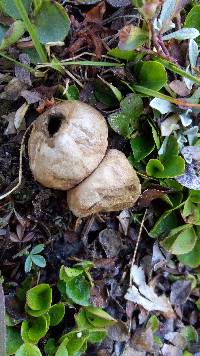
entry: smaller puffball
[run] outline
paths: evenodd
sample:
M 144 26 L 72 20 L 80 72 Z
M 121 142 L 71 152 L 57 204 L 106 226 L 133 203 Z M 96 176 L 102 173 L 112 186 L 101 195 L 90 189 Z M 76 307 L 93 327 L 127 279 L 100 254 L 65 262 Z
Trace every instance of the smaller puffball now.
M 34 178 L 45 187 L 63 190 L 67 190 L 75 186 L 91 174 L 96 168 L 102 160 L 105 154 L 107 147 L 108 128 L 105 120 L 101 113 L 89 105 L 79 101 L 67 101 L 64 103 L 58 104 L 53 107 L 38 117 L 34 124 L 29 140 L 28 147 L 29 153 L 30 165 Z
M 131 208 L 138 198 L 141 192 L 141 184 L 135 171 L 124 154 L 118 150 L 112 149 L 107 151 L 107 153 L 103 160 L 98 167 L 92 174 L 76 187 L 67 192 L 67 199 L 69 208 L 76 217 L 84 217 L 99 212 L 117 211 L 126 208 Z

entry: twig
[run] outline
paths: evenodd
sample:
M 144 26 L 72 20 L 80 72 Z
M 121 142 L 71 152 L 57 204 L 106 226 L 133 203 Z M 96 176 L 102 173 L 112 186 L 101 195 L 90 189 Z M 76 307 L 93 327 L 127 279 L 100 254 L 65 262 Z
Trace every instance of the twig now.
M 6 330 L 5 313 L 5 298 L 3 288 L 1 281 L 1 276 L 0 278 L 0 355 L 2 356 L 6 356 Z
M 16 186 L 11 189 L 11 190 L 0 196 L 0 200 L 2 200 L 7 197 L 19 188 L 22 182 L 23 173 L 22 170 L 23 157 L 24 145 L 25 139 L 28 132 L 33 125 L 33 122 L 26 130 L 23 136 L 21 143 L 20 149 L 19 166 L 18 182 Z
M 139 231 L 137 240 L 133 256 L 131 264 L 131 270 L 135 262 L 138 249 L 141 238 L 141 236 L 144 226 L 144 224 L 147 212 L 148 209 L 146 209 L 144 214 L 142 220 Z M 129 285 L 132 286 L 132 277 L 130 272 L 130 280 Z

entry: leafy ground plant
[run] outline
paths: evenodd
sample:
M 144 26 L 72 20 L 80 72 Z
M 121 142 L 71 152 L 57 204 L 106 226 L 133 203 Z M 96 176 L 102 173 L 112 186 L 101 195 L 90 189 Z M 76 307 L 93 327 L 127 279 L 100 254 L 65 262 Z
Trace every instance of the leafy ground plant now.
M 142 354 L 147 355 L 168 355 L 199 356 L 199 336 L 200 237 L 200 196 L 200 135 L 199 128 L 200 106 L 200 56 L 200 1 L 168 0 L 161 1 L 137 0 L 74 0 L 70 1 L 30 0 L 0 0 L 0 69 L 0 188 L 1 192 L 0 229 L 0 268 L 4 279 L 1 290 L 0 331 L 0 345 L 5 345 L 5 319 L 3 315 L 6 308 L 7 340 L 7 355 L 45 355 L 49 356 L 74 355 L 110 355 L 117 353 L 121 356 Z M 109 147 L 123 151 L 136 171 L 142 187 L 142 193 L 135 205 L 120 212 L 100 213 L 86 218 L 76 219 L 68 209 L 65 192 L 45 188 L 33 180 L 29 167 L 26 143 L 35 118 L 56 104 L 68 100 L 81 100 L 98 109 L 107 120 L 109 128 Z M 88 138 L 88 144 L 92 145 L 92 137 Z
M 63 353 L 70 356 L 80 355 L 86 351 L 88 343 L 95 343 L 99 342 L 105 338 L 107 334 L 106 328 L 117 321 L 100 308 L 95 307 L 90 305 L 89 301 L 90 291 L 90 287 L 84 296 L 84 289 L 91 285 L 91 277 L 88 270 L 93 266 L 91 262 L 87 261 L 83 261 L 70 268 L 62 266 L 60 272 L 59 288 L 61 292 L 60 301 L 52 305 L 53 295 L 52 289 L 49 284 L 41 283 L 30 289 L 26 290 L 22 288 L 19 294 L 21 300 L 24 304 L 24 309 L 26 313 L 26 318 L 21 324 L 19 323 L 15 326 L 11 326 L 12 322 L 11 316 L 7 328 L 7 355 L 16 355 L 21 356 L 29 354 L 32 355 L 42 355 L 38 345 L 39 341 L 45 338 L 45 352 L 49 355 L 55 355 L 59 356 Z M 61 323 L 64 325 L 64 320 L 67 320 L 67 311 L 64 309 L 70 304 L 74 303 L 81 305 L 87 305 L 79 310 L 75 317 L 75 327 L 69 332 L 63 335 L 57 340 L 49 336 L 53 328 Z M 82 297 L 79 293 L 78 290 L 82 292 Z M 82 279 L 79 278 L 82 274 Z

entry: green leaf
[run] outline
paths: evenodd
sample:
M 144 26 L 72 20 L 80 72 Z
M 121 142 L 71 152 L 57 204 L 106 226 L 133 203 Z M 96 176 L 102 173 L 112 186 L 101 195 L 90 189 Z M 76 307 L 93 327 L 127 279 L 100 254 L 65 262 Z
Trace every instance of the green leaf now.
M 2 42 L 8 29 L 8 27 L 2 26 L 4 25 L 0 24 L 0 44 Z
M 181 330 L 181 335 L 183 335 L 186 339 L 187 340 L 188 344 L 197 343 L 198 341 L 198 334 L 196 330 L 193 326 L 186 326 L 182 329 Z
M 91 285 L 90 284 L 86 279 L 84 275 L 80 275 L 76 277 L 68 280 L 66 283 L 66 293 L 69 298 L 72 299 L 73 302 L 80 305 L 86 306 L 89 304 L 90 290 Z
M 65 307 L 63 303 L 59 303 L 50 307 L 48 313 L 50 317 L 50 326 L 55 326 L 59 324 L 62 320 L 65 314 Z
M 158 178 L 171 178 L 179 176 L 183 174 L 185 169 L 185 162 L 183 158 L 179 156 L 177 156 L 178 152 L 178 144 L 176 139 L 174 136 L 170 136 L 168 139 L 164 152 L 164 154 L 160 155 L 160 160 L 156 159 L 151 159 L 148 163 L 146 167 L 146 171 L 149 176 L 152 176 Z
M 32 267 L 32 260 L 30 255 L 28 256 L 27 257 L 25 261 L 25 264 L 24 269 L 26 273 L 30 272 Z
M 147 324 L 147 328 L 151 327 L 153 333 L 157 332 L 159 327 L 159 322 L 158 318 L 154 315 L 152 315 L 148 321 Z
M 102 80 L 98 79 L 95 82 L 95 87 L 94 94 L 96 99 L 102 103 L 109 107 L 115 107 L 119 105 L 119 97 L 121 101 L 121 93 L 119 92 L 117 93 L 117 90 L 115 93 L 115 88 L 116 90 L 118 89 L 107 84 L 110 84 Z
M 15 354 L 18 349 L 23 343 L 23 341 L 21 337 L 20 332 L 17 328 L 11 327 L 7 327 L 6 330 L 6 355 L 11 355 Z
M 188 28 L 196 28 L 199 32 L 200 30 L 200 5 L 195 5 L 190 11 L 187 15 L 185 21 L 184 26 Z M 199 36 L 196 41 L 200 44 L 200 36 Z
M 0 45 L 0 50 L 3 50 L 13 44 L 17 42 L 21 37 L 24 33 L 25 32 L 25 28 L 23 22 L 20 20 L 18 20 L 13 23 L 5 34 L 5 36 L 3 40 Z
M 40 244 L 36 245 L 31 251 L 31 254 L 37 254 L 43 251 L 44 249 L 44 244 Z
M 44 257 L 40 255 L 31 255 L 32 262 L 37 266 L 43 268 L 46 266 L 46 261 Z
M 187 229 L 186 229 L 179 234 L 172 245 L 170 249 L 170 252 L 177 255 L 185 254 L 191 251 L 194 247 L 196 243 L 197 237 L 195 232 L 193 228 L 191 227 Z
M 138 81 L 140 85 L 150 89 L 157 90 L 155 91 L 159 90 L 166 84 L 167 80 L 167 76 L 165 68 L 161 63 L 154 61 L 145 61 L 147 62 L 142 62 L 141 66 L 140 64 L 140 69 L 138 73 L 136 73 Z
M 89 306 L 85 308 L 86 317 L 90 324 L 97 328 L 102 327 L 104 327 L 112 325 L 116 322 L 116 320 L 110 316 L 110 315 L 100 308 L 95 307 L 91 306 Z
M 200 203 L 200 191 L 194 190 L 190 190 L 189 192 L 189 196 L 190 200 L 194 203 Z
M 9 16 L 14 18 L 15 19 L 21 19 L 21 17 L 15 5 L 13 0 L 0 0 L 0 5 L 5 13 Z M 24 7 L 25 7 L 27 12 L 29 12 L 32 2 L 32 0 L 22 0 Z
M 124 37 L 123 35 L 123 39 L 120 40 L 119 45 L 120 50 L 130 51 L 135 49 L 143 45 L 148 39 L 148 33 L 139 27 L 138 27 L 131 25 L 128 27 L 128 31 Z
M 35 287 L 29 290 L 26 295 L 27 310 L 28 314 L 35 316 L 39 316 L 46 312 L 50 308 L 52 301 L 52 291 L 49 285 L 47 284 L 40 284 Z
M 151 136 L 147 138 L 147 136 L 145 135 L 140 135 L 142 136 L 137 136 L 133 138 L 130 140 L 131 146 L 135 160 L 138 161 L 142 160 L 147 156 L 154 150 L 155 146 Z
M 63 41 L 67 35 L 69 31 L 70 27 L 70 21 L 68 16 L 64 8 L 59 4 L 57 2 L 53 2 L 49 0 L 43 0 L 42 4 L 34 20 L 34 24 L 40 41 L 43 45 L 50 42 L 54 42 Z
M 142 100 L 140 96 L 134 94 L 130 94 L 120 102 L 120 110 L 117 112 L 110 115 L 109 114 L 108 120 L 110 125 L 114 131 L 125 137 L 130 137 L 133 131 L 137 129 L 138 128 L 139 118 L 143 111 L 143 104 Z
M 93 268 L 94 268 L 94 263 L 90 261 L 85 260 L 83 261 L 82 261 L 74 265 L 74 267 L 83 269 L 83 270 L 87 271 Z
M 28 342 L 36 344 L 40 341 L 39 340 L 45 336 L 47 332 L 49 327 L 47 318 L 44 316 L 39 316 L 41 317 L 34 318 L 29 321 L 23 321 L 22 325 L 21 326 L 21 333 L 22 339 L 26 342 Z
M 88 343 L 89 342 L 94 343 L 98 343 L 103 341 L 107 335 L 107 331 L 105 330 L 100 329 L 98 330 L 89 331 Z
M 85 332 L 72 332 L 71 334 L 67 334 L 67 335 L 69 338 L 69 342 L 67 343 L 67 347 L 68 355 L 71 356 L 80 355 L 79 353 L 87 342 L 88 336 L 89 335 L 87 331 L 83 331 Z
M 16 356 L 42 356 L 42 355 L 38 347 L 29 343 L 26 343 L 22 345 L 18 350 L 15 355 Z
M 129 50 L 121 50 L 121 49 L 117 47 L 112 49 L 107 52 L 108 55 L 113 57 L 116 58 L 124 60 L 127 60 L 129 62 L 133 61 L 138 57 L 138 53 L 131 50 L 127 51 Z
M 45 353 L 49 356 L 55 356 L 57 347 L 56 344 L 55 340 L 54 338 L 50 338 L 45 345 L 44 348 Z
M 79 90 L 76 85 L 70 85 L 67 90 L 64 91 L 63 95 L 66 96 L 67 99 L 70 100 L 79 100 L 80 96 Z
M 199 266 L 200 264 L 200 239 L 198 238 L 196 243 L 192 251 L 186 254 L 180 255 L 177 256 L 177 257 L 181 263 L 188 266 L 192 268 L 195 268 Z
M 186 201 L 184 205 L 184 208 L 182 214 L 186 222 L 192 224 L 196 225 L 200 225 L 200 213 L 199 204 L 196 204 L 191 201 L 190 196 L 189 197 Z
M 58 348 L 56 353 L 55 356 L 68 356 L 68 354 L 69 356 L 68 351 L 65 345 L 63 344 L 61 344 Z
M 155 224 L 153 228 L 150 230 L 149 235 L 154 238 L 158 238 L 163 235 L 165 234 L 166 236 L 170 231 L 170 230 L 176 227 L 179 223 L 177 215 L 172 209 L 164 212 Z
M 64 282 L 68 282 L 69 279 L 74 278 L 78 276 L 83 273 L 83 270 L 79 268 L 71 267 L 73 268 L 62 266 L 61 265 L 60 272 L 60 277 L 59 277 L 60 279 L 66 281 Z

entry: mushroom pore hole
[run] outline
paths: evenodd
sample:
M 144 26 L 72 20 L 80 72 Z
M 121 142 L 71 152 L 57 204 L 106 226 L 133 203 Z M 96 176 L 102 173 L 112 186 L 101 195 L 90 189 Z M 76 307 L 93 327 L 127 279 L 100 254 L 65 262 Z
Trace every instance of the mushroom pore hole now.
M 58 114 L 53 114 L 49 115 L 48 126 L 48 132 L 50 137 L 53 137 L 59 130 L 61 126 L 62 122 L 64 119 L 64 115 L 61 113 L 56 113 Z

